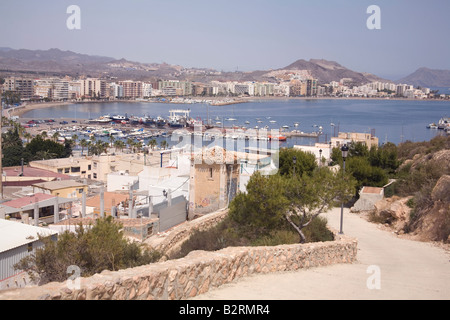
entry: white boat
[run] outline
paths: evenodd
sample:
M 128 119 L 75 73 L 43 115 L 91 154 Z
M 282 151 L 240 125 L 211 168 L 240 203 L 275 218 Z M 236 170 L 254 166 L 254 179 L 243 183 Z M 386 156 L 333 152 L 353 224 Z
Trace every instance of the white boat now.
M 238 119 L 234 118 L 228 118 L 225 120 L 230 121 L 235 121 Z

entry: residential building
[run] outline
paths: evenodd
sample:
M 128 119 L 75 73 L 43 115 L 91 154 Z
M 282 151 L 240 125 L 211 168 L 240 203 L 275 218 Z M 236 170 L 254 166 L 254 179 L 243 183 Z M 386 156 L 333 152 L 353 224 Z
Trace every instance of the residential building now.
M 25 271 L 17 270 L 13 266 L 22 259 L 35 253 L 36 249 L 40 248 L 44 245 L 40 240 L 39 236 L 50 236 L 56 240 L 57 232 L 45 228 L 33 226 L 17 222 L 0 219 L 0 290 L 20 288 L 34 284 L 30 279 L 28 275 Z
M 120 81 L 119 83 L 123 88 L 123 97 L 128 98 L 142 98 L 143 96 L 143 82 L 139 81 L 125 80 L 127 81 Z
M 92 98 L 97 97 L 105 98 L 108 94 L 107 89 L 107 85 L 106 81 L 95 78 L 88 78 L 80 80 L 81 86 L 81 93 L 80 93 L 82 97 L 88 97 Z
M 86 184 L 80 183 L 73 180 L 62 180 L 60 181 L 53 181 L 37 183 L 32 185 L 34 193 L 42 193 L 65 198 L 82 198 L 83 190 L 87 195 L 88 189 L 88 185 Z
M 64 198 L 38 192 L 39 193 L 33 193 L 19 198 L 4 202 L 0 204 L 0 219 L 8 219 L 20 222 L 26 224 L 31 224 L 37 226 L 41 223 L 49 224 L 59 220 L 61 211 L 60 207 L 69 207 L 73 201 L 73 199 Z M 56 205 L 58 206 L 58 213 L 57 217 L 54 216 Z M 35 218 L 35 211 L 37 214 L 37 221 Z
M 367 146 L 369 150 L 373 147 L 378 147 L 379 142 L 378 138 L 373 135 L 375 134 L 369 133 L 354 133 L 356 132 L 347 133 L 339 132 L 337 137 L 332 137 L 331 140 L 331 147 L 339 147 L 339 148 L 345 144 L 349 144 L 353 142 L 358 143 L 356 142 L 361 142 Z
M 20 95 L 21 100 L 30 100 L 34 95 L 34 80 L 30 79 L 18 78 L 14 77 L 10 77 L 5 79 L 5 83 L 3 85 L 3 90 L 6 91 L 13 91 L 19 93 Z
M 28 165 L 35 168 L 40 168 L 54 172 L 66 174 L 75 177 L 105 182 L 107 181 L 107 175 L 112 172 L 121 171 L 131 175 L 135 175 L 143 169 L 145 156 L 138 154 L 108 155 L 103 154 L 103 155 L 87 157 L 75 157 L 56 159 L 32 161 Z

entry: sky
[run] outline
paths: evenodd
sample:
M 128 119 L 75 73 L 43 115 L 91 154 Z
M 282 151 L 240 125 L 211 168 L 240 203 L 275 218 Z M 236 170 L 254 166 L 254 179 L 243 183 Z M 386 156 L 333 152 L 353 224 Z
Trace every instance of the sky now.
M 46 50 L 52 48 L 147 63 L 167 63 L 191 67 L 210 68 L 226 71 L 246 71 L 276 69 L 284 67 L 299 59 L 323 59 L 335 61 L 348 68 L 360 72 L 368 72 L 390 80 L 396 80 L 413 72 L 421 67 L 450 70 L 450 0 L 419 1 L 415 0 L 207 0 L 130 0 L 126 1 L 104 0 L 21 0 L 11 1 L 1 0 L 0 5 L 0 46 L 21 49 Z M 80 29 L 69 29 L 66 23 L 71 14 L 66 11 L 71 4 L 80 7 Z M 377 5 L 380 9 L 380 29 L 369 29 L 366 22 L 374 12 L 366 13 L 369 5 Z

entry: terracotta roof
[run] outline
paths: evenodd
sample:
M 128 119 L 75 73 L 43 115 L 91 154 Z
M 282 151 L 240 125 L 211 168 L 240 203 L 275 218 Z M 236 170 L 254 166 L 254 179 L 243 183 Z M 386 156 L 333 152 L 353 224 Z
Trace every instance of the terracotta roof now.
M 383 188 L 375 187 L 370 187 L 364 186 L 361 192 L 361 193 L 365 193 L 380 194 L 383 190 Z
M 104 206 L 105 210 L 111 210 L 113 202 L 117 206 L 120 202 L 124 201 L 128 201 L 129 198 L 128 195 L 119 193 L 111 192 L 104 192 Z M 95 207 L 99 208 L 100 206 L 100 195 L 96 195 L 86 201 L 86 205 L 91 207 Z
M 41 193 L 37 193 L 30 196 L 27 196 L 2 203 L 2 205 L 3 205 L 15 208 L 21 208 L 28 205 L 33 204 L 37 202 L 50 199 L 55 197 L 54 196 L 46 194 Z
M 52 171 L 32 167 L 24 166 L 23 171 L 23 176 L 26 177 L 49 177 L 60 178 L 64 180 L 72 178 L 69 176 L 64 174 L 52 172 Z M 13 167 L 9 167 L 3 168 L 3 172 L 5 173 L 7 177 L 10 176 L 18 176 L 22 173 L 22 169 L 21 166 L 15 166 Z

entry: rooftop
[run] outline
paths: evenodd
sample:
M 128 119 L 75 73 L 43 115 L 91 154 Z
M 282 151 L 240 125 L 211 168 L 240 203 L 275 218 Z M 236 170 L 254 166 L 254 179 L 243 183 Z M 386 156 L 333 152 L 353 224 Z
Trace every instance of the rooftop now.
M 23 171 L 23 175 L 21 176 L 28 177 L 42 177 L 59 178 L 65 180 L 67 180 L 71 178 L 70 176 L 63 174 L 57 173 L 47 170 L 32 167 L 24 166 Z M 12 167 L 9 167 L 3 168 L 3 172 L 5 173 L 7 177 L 19 176 L 22 172 L 22 170 L 21 166 L 16 166 Z
M 46 228 L 32 226 L 18 222 L 11 221 L 0 219 L 0 252 L 4 252 L 23 245 L 36 241 L 40 235 L 47 236 L 57 234 L 57 232 Z
M 364 186 L 361 191 L 361 193 L 372 194 L 381 194 L 383 192 L 383 188 L 376 187 L 372 187 Z
M 34 203 L 54 198 L 54 196 L 46 194 L 41 193 L 38 193 L 9 201 L 2 203 L 2 205 L 3 205 L 15 208 L 21 208 Z
M 45 189 L 54 190 L 73 187 L 83 187 L 88 185 L 77 182 L 73 180 L 62 180 L 60 181 L 54 181 L 38 183 L 32 185 L 33 187 L 37 187 Z

